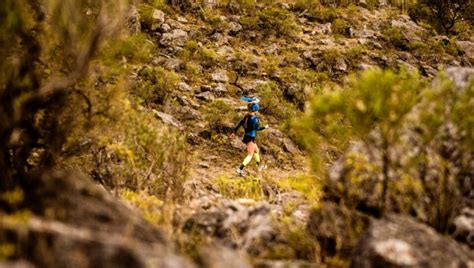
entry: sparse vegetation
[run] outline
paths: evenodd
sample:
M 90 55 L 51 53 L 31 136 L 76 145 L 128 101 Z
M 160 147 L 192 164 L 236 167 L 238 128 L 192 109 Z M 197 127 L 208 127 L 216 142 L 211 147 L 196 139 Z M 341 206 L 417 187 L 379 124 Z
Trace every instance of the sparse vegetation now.
M 4 0 L 0 8 L 0 235 L 0 265 L 20 265 L 97 267 L 108 266 L 187 266 L 189 261 L 203 268 L 229 260 L 257 266 L 298 266 L 347 267 L 357 258 L 369 258 L 363 254 L 352 254 L 361 248 L 360 237 L 382 216 L 394 213 L 407 215 L 447 236 L 472 247 L 470 237 L 458 229 L 460 215 L 469 218 L 472 201 L 474 122 L 472 117 L 474 86 L 462 69 L 435 74 L 447 66 L 472 66 L 472 5 L 461 0 L 448 3 L 392 1 L 385 7 L 375 1 L 235 0 L 146 0 L 142 1 L 34 0 Z M 248 104 L 239 99 L 242 95 L 260 97 L 259 124 L 271 126 L 257 133 L 263 172 L 252 159 L 243 178 L 234 174 L 247 150 L 240 137 L 230 136 Z M 378 249 L 377 262 L 391 264 Z M 424 237 L 417 237 L 416 248 L 426 247 Z M 387 241 L 404 241 L 414 248 L 409 239 L 390 237 Z

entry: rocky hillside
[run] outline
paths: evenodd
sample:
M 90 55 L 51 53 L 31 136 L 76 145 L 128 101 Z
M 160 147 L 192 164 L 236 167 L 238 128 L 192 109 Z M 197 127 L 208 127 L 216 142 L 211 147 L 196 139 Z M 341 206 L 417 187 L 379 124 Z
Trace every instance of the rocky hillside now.
M 7 43 L 0 51 L 8 59 L 1 67 L 0 98 L 3 122 L 0 126 L 0 171 L 5 180 L 0 183 L 0 267 L 437 267 L 474 267 L 474 144 L 472 112 L 474 95 L 474 51 L 473 28 L 468 19 L 459 22 L 443 36 L 437 26 L 412 14 L 419 9 L 368 1 L 353 3 L 321 3 L 314 1 L 186 1 L 122 1 L 112 7 L 107 0 L 97 5 L 84 1 L 18 3 L 8 0 L 0 14 L 10 14 L 17 22 L 1 21 L 0 41 Z M 258 134 L 257 142 L 268 170 L 259 172 L 252 161 L 244 178 L 234 172 L 245 156 L 245 144 L 229 135 L 245 111 L 241 96 L 260 96 L 261 100 L 260 120 L 271 127 Z

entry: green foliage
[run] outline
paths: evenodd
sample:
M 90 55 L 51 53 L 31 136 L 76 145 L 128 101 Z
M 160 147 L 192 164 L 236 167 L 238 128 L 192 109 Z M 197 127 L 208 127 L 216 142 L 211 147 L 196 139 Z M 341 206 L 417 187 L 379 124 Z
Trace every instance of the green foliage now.
M 276 8 L 270 8 L 259 13 L 259 22 L 261 26 L 265 29 L 274 31 L 277 36 L 291 36 L 299 29 L 295 21 L 294 15 L 290 12 L 284 9 Z
M 322 7 L 320 2 L 316 0 L 297 0 L 294 5 L 295 10 L 296 10 L 300 12 L 307 11 L 310 13 L 314 13 L 319 9 Z
M 315 20 L 321 23 L 331 23 L 338 18 L 341 17 L 341 13 L 342 11 L 336 8 L 321 7 L 317 9 L 310 10 L 310 16 Z
M 248 177 L 244 178 L 230 178 L 223 176 L 216 178 L 215 184 L 218 188 L 220 193 L 225 197 L 232 199 L 247 198 L 255 200 L 261 200 L 265 198 L 265 194 L 262 190 L 262 181 L 256 178 L 252 178 Z
M 407 45 L 407 41 L 403 35 L 402 31 L 404 31 L 405 30 L 397 27 L 389 26 L 382 31 L 384 38 L 388 43 L 391 47 L 398 48 L 404 50 L 405 50 Z
M 127 62 L 134 63 L 138 63 L 147 62 L 151 60 L 155 51 L 155 46 L 151 40 L 149 40 L 145 34 L 142 33 L 140 34 L 118 38 L 114 40 L 107 40 L 104 44 L 101 51 L 101 56 L 106 62 L 110 66 L 118 64 L 123 64 Z M 126 60 L 126 62 L 122 61 Z
M 302 133 L 301 138 L 308 149 L 313 150 L 319 147 L 323 146 L 322 142 L 343 150 L 347 147 L 350 140 L 356 137 L 364 140 L 373 129 L 378 129 L 385 141 L 391 143 L 396 140 L 398 127 L 404 117 L 411 109 L 416 101 L 416 97 L 421 85 L 417 76 L 405 73 L 395 74 L 389 71 L 383 72 L 376 69 L 362 73 L 361 77 L 352 77 L 349 90 L 336 90 L 314 98 L 311 102 L 311 108 L 306 117 L 301 120 Z M 320 156 L 327 155 L 317 150 L 313 153 L 315 168 L 321 171 Z M 325 141 L 316 141 L 321 139 Z
M 206 107 L 205 112 L 205 119 L 209 125 L 208 129 L 211 130 L 211 137 L 221 134 L 228 134 L 232 128 L 234 123 L 238 120 L 238 115 L 232 107 L 228 104 L 221 100 L 216 101 L 212 102 Z M 222 138 L 221 142 L 225 142 Z
M 281 216 L 276 219 L 279 227 L 281 239 L 281 244 L 277 244 L 270 247 L 262 254 L 262 258 L 267 259 L 279 259 L 284 260 L 293 259 L 306 260 L 314 263 L 319 250 L 319 245 L 306 231 L 304 226 L 299 223 L 291 216 L 284 215 L 286 216 Z
M 454 30 L 457 24 L 463 21 L 469 21 L 472 26 L 473 18 L 472 12 L 474 9 L 474 3 L 469 0 L 456 0 L 452 1 L 442 0 L 421 0 L 409 6 L 409 15 L 416 21 L 423 20 L 428 22 L 434 26 L 438 31 L 447 34 L 455 34 Z
M 148 31 L 152 31 L 156 30 L 159 26 L 158 24 L 154 23 L 153 14 L 154 10 L 156 9 L 161 10 L 167 13 L 172 13 L 173 9 L 168 5 L 166 0 L 147 0 L 142 3 L 138 5 L 138 9 L 140 16 L 140 21 L 142 26 L 144 30 Z
M 138 84 L 136 88 L 134 88 L 132 92 L 137 98 L 139 103 L 142 103 L 146 105 L 159 104 L 165 104 L 167 100 L 168 95 L 176 89 L 180 81 L 180 76 L 173 71 L 169 71 L 161 67 L 155 67 L 145 66 L 139 73 L 140 77 L 142 78 L 142 82 Z
M 272 7 L 258 12 L 254 15 L 248 16 L 243 17 L 241 21 L 242 24 L 245 29 L 254 30 L 260 30 L 264 32 L 268 35 L 272 34 L 281 37 L 292 37 L 298 30 L 298 26 L 295 20 L 294 14 L 287 10 L 275 7 Z
M 164 222 L 162 210 L 164 206 L 163 201 L 152 195 L 149 195 L 145 192 L 134 192 L 129 189 L 121 189 L 120 194 L 121 198 L 132 205 L 137 208 L 141 211 L 144 218 L 151 223 L 157 225 L 161 224 Z
M 284 95 L 286 100 L 293 104 L 301 110 L 303 110 L 306 102 L 311 97 L 314 92 L 316 87 L 328 79 L 327 74 L 323 73 L 319 73 L 315 71 L 310 69 L 306 69 L 302 70 L 292 66 L 288 67 L 282 69 L 282 74 L 285 82 L 289 83 L 291 85 L 285 90 Z
M 13 256 L 15 252 L 15 245 L 10 243 L 0 243 L 0 261 L 6 260 Z
M 253 0 L 219 0 L 219 2 L 222 6 L 226 6 L 230 12 L 238 14 L 247 13 L 253 13 L 255 10 L 255 6 L 256 2 Z
M 356 66 L 359 62 L 360 63 L 364 55 L 365 54 L 366 54 L 368 50 L 367 49 L 364 45 L 355 45 L 345 52 L 345 59 L 347 59 L 349 61 L 352 66 Z
M 317 206 L 317 204 L 321 198 L 323 193 L 322 188 L 322 182 L 318 178 L 311 176 L 302 174 L 282 179 L 275 181 L 280 188 L 290 190 L 296 191 L 301 193 L 311 202 L 312 206 Z
M 335 19 L 332 23 L 332 28 L 333 32 L 339 34 L 344 35 L 348 35 L 349 31 L 349 26 L 345 20 L 341 19 L 337 18 L 339 19 Z
M 256 92 L 258 96 L 260 96 L 262 100 L 261 104 L 262 110 L 260 111 L 264 114 L 270 115 L 276 118 L 283 120 L 288 120 L 296 115 L 296 109 L 293 104 L 287 102 L 284 97 L 282 92 L 276 83 L 271 82 L 269 83 L 261 84 L 257 86 Z
M 210 47 L 205 47 L 199 44 L 195 40 L 191 40 L 186 42 L 184 49 L 180 53 L 180 58 L 187 62 L 192 60 L 197 62 L 203 66 L 209 68 L 218 65 L 222 61 L 222 57 L 218 55 L 214 49 Z

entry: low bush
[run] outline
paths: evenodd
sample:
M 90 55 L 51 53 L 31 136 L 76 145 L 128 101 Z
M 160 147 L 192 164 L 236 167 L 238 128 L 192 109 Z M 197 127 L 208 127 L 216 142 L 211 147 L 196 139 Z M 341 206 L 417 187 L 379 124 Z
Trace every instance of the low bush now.
M 341 19 L 337 18 L 339 19 L 335 19 L 332 23 L 332 29 L 334 33 L 344 35 L 349 35 L 349 26 L 345 20 Z
M 407 45 L 408 41 L 404 36 L 402 32 L 404 29 L 399 28 L 390 26 L 385 28 L 382 32 L 384 38 L 389 44 L 391 46 L 398 49 L 407 50 Z
M 209 126 L 208 128 L 211 132 L 211 137 L 218 134 L 226 134 L 230 133 L 232 128 L 239 118 L 236 112 L 233 107 L 221 100 L 217 100 L 210 103 L 205 109 L 205 119 Z
M 181 80 L 179 75 L 173 71 L 169 71 L 161 67 L 154 67 L 146 66 L 139 71 L 139 76 L 141 80 L 131 91 L 136 98 L 138 103 L 142 104 L 146 106 L 151 106 L 162 105 L 166 103 L 168 99 L 169 94 L 175 90 L 176 90 L 178 85 Z
M 261 105 L 262 109 L 261 111 L 263 114 L 270 115 L 282 121 L 289 120 L 296 115 L 296 109 L 293 104 L 286 101 L 281 90 L 276 83 L 270 82 L 271 83 L 262 84 L 258 86 L 256 90 L 256 94 L 262 99 Z
M 246 16 L 241 19 L 241 22 L 244 28 L 248 30 L 260 30 L 267 35 L 274 35 L 278 37 L 293 37 L 299 28 L 295 20 L 294 14 L 287 10 L 280 8 L 273 7 L 259 11 L 253 15 Z

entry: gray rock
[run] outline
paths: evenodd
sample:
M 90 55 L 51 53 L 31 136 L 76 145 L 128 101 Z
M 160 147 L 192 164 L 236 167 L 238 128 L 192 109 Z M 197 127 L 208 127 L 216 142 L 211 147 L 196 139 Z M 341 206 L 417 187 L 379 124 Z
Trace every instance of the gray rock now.
M 218 246 L 213 247 L 207 247 L 200 251 L 200 255 L 199 256 L 203 263 L 203 267 L 216 268 L 248 268 L 252 267 L 248 262 L 243 254 L 235 250 L 230 249 L 226 247 Z
M 423 28 L 419 26 L 407 15 L 399 15 L 397 18 L 391 21 L 391 26 L 397 28 L 399 28 L 404 38 L 408 40 L 409 41 L 422 41 L 422 37 L 425 33 L 426 35 L 426 30 Z
M 180 59 L 175 58 L 172 58 L 165 60 L 164 65 L 165 68 L 169 70 L 177 71 L 180 70 L 182 62 Z
M 211 101 L 215 100 L 215 97 L 213 93 L 209 91 L 205 91 L 195 95 L 196 97 L 197 98 L 201 100 L 207 101 Z
M 328 23 L 324 24 L 320 24 L 314 27 L 313 31 L 311 33 L 312 35 L 319 34 L 323 34 L 328 35 L 332 34 L 332 27 L 331 23 Z
M 133 34 L 137 34 L 141 32 L 141 28 L 140 15 L 137 8 L 133 5 L 132 5 L 129 10 L 127 16 L 127 20 L 126 18 L 128 28 L 129 28 L 132 33 Z
M 48 194 L 40 197 L 30 197 L 38 210 L 43 207 L 49 212 L 47 218 L 38 216 L 46 213 L 42 211 L 23 220 L 18 225 L 18 219 L 13 221 L 3 214 L 0 218 L 0 236 L 3 243 L 12 243 L 15 247 L 15 257 L 30 263 L 35 267 L 137 267 L 141 268 L 150 267 L 195 267 L 187 261 L 174 253 L 170 243 L 166 241 L 165 237 L 156 227 L 149 223 L 136 211 L 131 209 L 89 178 L 85 178 L 73 173 L 58 172 L 57 174 L 45 174 L 43 178 L 39 178 L 37 182 Z M 40 241 L 47 241 L 47 243 L 37 243 Z M 21 265 L 20 267 L 30 267 Z
M 165 13 L 162 11 L 158 9 L 154 9 L 152 14 L 152 18 L 154 21 L 154 22 L 159 24 L 160 25 L 164 23 L 165 21 Z
M 217 0 L 203 0 L 203 7 L 206 8 L 212 9 L 213 8 L 217 7 L 219 3 L 218 2 Z
M 452 236 L 458 240 L 468 245 L 472 248 L 474 248 L 474 209 L 466 207 L 461 210 L 461 214 L 456 217 L 453 222 L 454 226 L 455 226 L 455 230 Z
M 242 26 L 242 25 L 236 22 L 233 21 L 229 23 L 229 33 L 232 35 L 234 35 L 241 31 L 243 27 Z
M 223 95 L 228 92 L 228 91 L 225 84 L 221 83 L 218 83 L 216 87 L 212 90 L 218 95 Z
M 318 39 L 318 43 L 322 45 L 329 46 L 335 46 L 334 40 L 333 42 L 331 39 L 320 39 L 319 41 Z
M 446 70 L 446 72 L 451 80 L 453 81 L 455 86 L 459 89 L 461 90 L 467 87 L 469 84 L 474 78 L 474 68 L 467 68 L 451 67 Z
M 170 125 L 179 129 L 183 129 L 184 127 L 182 123 L 177 120 L 171 115 L 161 112 L 160 112 L 156 110 L 152 110 L 152 111 L 155 115 L 158 118 L 164 123 L 167 125 Z
M 434 268 L 455 267 L 472 267 L 474 264 L 474 252 L 462 246 L 452 239 L 439 234 L 433 229 L 407 216 L 393 215 L 387 215 L 385 219 L 373 221 L 366 232 L 361 237 L 355 250 L 351 264 L 351 268 L 392 267 L 430 267 Z
M 177 21 L 181 23 L 185 23 L 185 24 L 189 22 L 185 17 L 182 17 L 180 15 L 177 19 Z
M 171 31 L 171 32 L 163 34 L 161 39 L 160 40 L 160 44 L 164 46 L 169 47 L 183 46 L 188 39 L 188 33 L 180 29 L 175 29 Z
M 210 38 L 218 47 L 222 46 L 228 42 L 228 37 L 221 33 L 217 32 L 210 37 Z
M 169 24 L 163 23 L 160 27 L 161 32 L 166 33 L 170 31 L 171 30 L 171 26 Z
M 284 150 L 294 155 L 299 153 L 299 151 L 297 147 L 296 146 L 293 141 L 287 138 L 284 138 L 283 140 Z
M 474 62 L 474 43 L 470 41 L 457 41 L 456 44 L 464 53 L 464 56 L 468 58 L 471 62 Z
M 272 54 L 276 54 L 278 52 L 279 48 L 277 44 L 275 43 L 273 43 L 267 47 L 264 51 L 264 53 L 268 55 Z
M 427 76 L 429 77 L 433 77 L 437 75 L 438 71 L 439 70 L 434 69 L 431 65 L 426 64 L 422 64 L 420 68 L 422 74 Z
M 180 111 L 180 118 L 184 120 L 200 120 L 201 118 L 201 116 L 199 112 L 194 109 L 190 107 L 183 107 Z M 190 100 L 187 101 L 190 102 Z
M 220 82 L 225 83 L 229 82 L 229 77 L 227 75 L 227 71 L 222 69 L 218 70 L 214 71 L 216 72 L 211 73 L 210 77 L 212 81 L 216 82 Z
M 181 91 L 187 92 L 191 92 L 192 91 L 192 87 L 190 85 L 185 82 L 180 82 L 178 85 L 178 89 Z
M 338 58 L 336 61 L 336 63 L 334 67 L 335 70 L 343 72 L 346 72 L 348 68 L 348 66 L 346 62 L 343 58 Z

